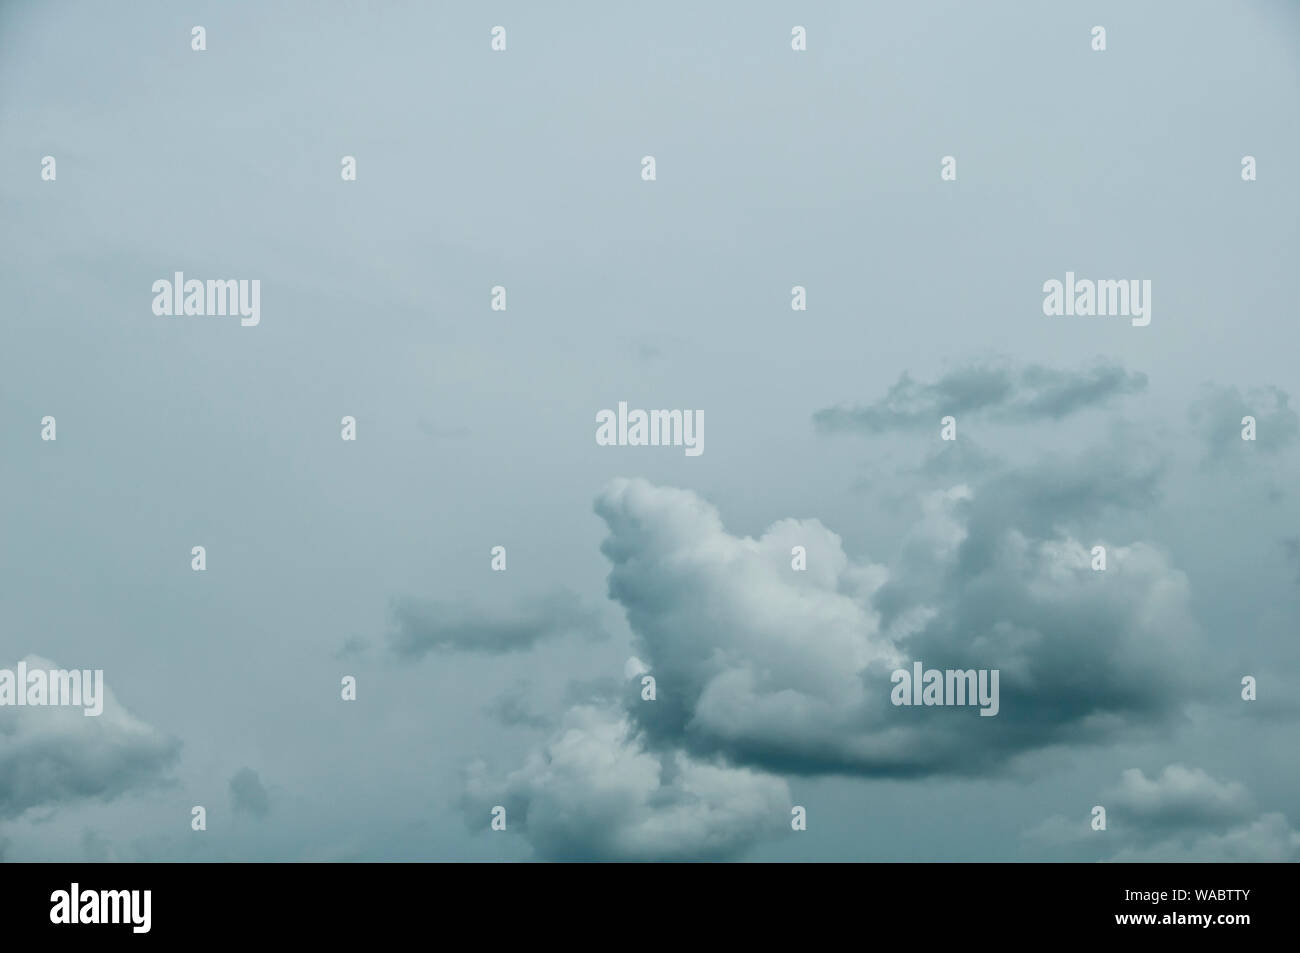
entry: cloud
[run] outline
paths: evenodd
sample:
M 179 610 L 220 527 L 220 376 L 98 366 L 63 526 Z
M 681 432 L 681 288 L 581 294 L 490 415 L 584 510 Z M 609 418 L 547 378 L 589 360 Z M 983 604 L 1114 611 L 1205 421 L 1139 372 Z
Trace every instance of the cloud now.
M 988 412 L 1002 421 L 1021 422 L 1046 419 L 1057 420 L 1118 397 L 1144 391 L 1147 385 L 1146 374 L 1126 372 L 1120 365 L 1100 360 L 1090 368 L 1077 372 L 1057 370 L 1033 364 L 1018 369 L 1008 366 L 973 365 L 951 371 L 932 384 L 918 383 L 905 372 L 880 401 L 864 406 L 842 405 L 817 411 L 813 416 L 815 426 L 823 432 L 858 432 L 874 434 L 921 425 L 936 426 L 944 415 L 958 416 Z
M 542 640 L 574 634 L 593 640 L 606 637 L 598 613 L 585 607 L 576 595 L 565 590 L 558 590 L 522 603 L 514 612 L 485 613 L 463 602 L 424 602 L 407 598 L 396 599 L 392 608 L 396 626 L 388 635 L 389 648 L 402 659 L 417 659 L 436 649 L 497 654 L 527 650 Z
M 715 508 L 688 491 L 655 486 L 643 480 L 617 480 L 597 498 L 596 510 L 610 528 L 602 549 L 612 564 L 608 593 L 625 608 L 639 656 L 657 676 L 658 702 L 633 708 L 635 719 L 656 742 L 775 771 L 899 776 L 948 773 L 987 773 L 1017 753 L 1054 744 L 1102 740 L 1131 725 L 1160 723 L 1180 711 L 1196 684 L 1201 636 L 1190 614 L 1190 586 L 1160 550 L 1142 542 L 1111 546 L 1107 572 L 1092 571 L 1090 547 L 1067 535 L 1036 535 L 994 516 L 1016 501 L 960 486 L 925 497 L 922 517 L 889 567 L 852 562 L 838 537 L 816 520 L 780 520 L 757 539 L 728 534 Z M 891 670 L 915 660 L 936 668 L 999 669 L 1002 712 L 992 719 L 970 708 L 901 708 L 890 704 Z M 807 547 L 807 572 L 790 569 L 793 545 Z
M 1200 768 L 1188 768 L 1180 764 L 1171 764 L 1157 778 L 1148 779 L 1139 768 L 1131 768 L 1123 772 L 1120 785 L 1108 797 L 1110 812 L 1139 826 L 1144 835 L 1157 838 L 1164 834 L 1193 827 L 1200 829 L 1228 825 L 1244 820 L 1251 814 L 1251 799 L 1244 786 L 1237 782 L 1220 783 Z
M 1183 841 L 1168 841 L 1146 848 L 1125 848 L 1110 859 L 1120 862 L 1295 862 L 1300 861 L 1300 833 L 1291 826 L 1284 814 L 1272 811 L 1224 832 L 1193 836 Z
M 570 709 L 554 736 L 501 783 L 490 782 L 482 762 L 469 767 L 463 806 L 473 826 L 487 826 L 493 806 L 505 806 L 508 829 L 521 830 L 540 857 L 547 860 L 636 861 L 722 860 L 732 858 L 762 839 L 788 830 L 791 801 L 786 781 L 761 773 L 698 760 L 680 751 L 657 753 L 649 749 L 626 714 L 611 708 L 580 706 Z
M 1256 448 L 1263 453 L 1274 453 L 1294 445 L 1300 430 L 1300 418 L 1289 406 L 1289 395 L 1273 385 L 1254 389 L 1244 395 L 1236 388 L 1207 385 L 1189 410 L 1189 418 L 1201 437 L 1207 463 L 1239 459 L 1242 453 Z M 1256 419 L 1256 438 L 1254 442 L 1242 440 L 1243 419 L 1247 415 Z
M 1107 830 L 1092 831 L 1087 817 L 1070 820 L 1057 814 L 1025 833 L 1026 837 L 1057 845 L 1084 844 L 1105 849 L 1107 860 L 1125 862 L 1300 861 L 1300 835 L 1279 812 L 1260 813 L 1246 788 L 1238 782 L 1221 782 L 1201 769 L 1171 763 L 1156 777 L 1148 778 L 1140 768 L 1125 769 L 1118 785 L 1101 795 L 1097 802 L 1106 808 Z
M 256 771 L 246 767 L 236 773 L 229 782 L 229 786 L 232 808 L 236 814 L 245 813 L 257 818 L 266 817 L 270 812 L 270 799 Z
M 0 819 L 15 818 L 34 807 L 59 807 L 83 798 L 109 800 L 131 790 L 166 783 L 165 773 L 178 756 L 181 743 L 131 715 L 117 700 L 111 689 L 105 684 L 103 712 L 99 716 L 86 717 L 79 706 L 0 707 Z M 56 669 L 58 665 L 31 654 L 24 659 L 29 669 Z
M 1030 465 L 989 470 L 981 474 L 973 502 L 965 511 L 969 524 L 961 560 L 966 571 L 974 571 L 989 555 L 1008 529 L 1013 528 L 1032 538 L 1044 539 L 1087 529 L 1106 511 L 1135 513 L 1152 509 L 1160 500 L 1162 481 L 1169 466 L 1149 446 L 1126 432 L 1116 431 L 1108 441 L 1072 456 L 1048 455 Z
M 596 703 L 573 703 L 552 738 L 502 781 L 493 783 L 481 762 L 468 773 L 464 805 L 472 826 L 484 826 L 498 803 L 543 859 L 673 859 L 730 858 L 787 825 L 790 801 L 783 774 L 910 777 L 994 774 L 1019 755 L 1050 746 L 1099 742 L 1173 720 L 1199 689 L 1202 637 L 1191 616 L 1189 582 L 1160 549 L 1140 541 L 1108 543 L 1108 570 L 1093 571 L 1091 547 L 1071 535 L 1070 525 L 1109 507 L 1145 506 L 1155 489 L 1156 469 L 1138 453 L 1094 451 L 1092 464 L 1065 460 L 992 476 L 987 486 L 957 485 L 921 496 L 919 518 L 887 565 L 850 559 L 839 536 L 816 519 L 779 519 L 757 538 L 728 533 L 716 508 L 693 492 L 635 479 L 614 479 L 596 498 L 594 508 L 608 529 L 601 548 L 609 562 L 608 595 L 623 608 L 634 639 L 621 690 L 603 692 Z M 982 718 L 975 707 L 896 707 L 890 703 L 892 670 L 914 660 L 930 668 L 999 669 L 1000 714 Z M 656 700 L 641 700 L 639 676 L 648 672 L 656 678 Z M 792 547 L 806 548 L 807 570 L 792 569 Z

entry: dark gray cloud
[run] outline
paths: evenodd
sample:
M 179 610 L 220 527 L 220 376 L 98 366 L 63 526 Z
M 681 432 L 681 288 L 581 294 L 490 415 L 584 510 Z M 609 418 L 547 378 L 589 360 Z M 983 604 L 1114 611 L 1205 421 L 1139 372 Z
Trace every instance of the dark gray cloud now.
M 256 771 L 246 766 L 230 778 L 229 787 L 232 809 L 237 814 L 246 814 L 258 818 L 265 818 L 270 812 L 271 807 L 269 796 Z
M 1126 518 L 1157 505 L 1161 497 L 1162 481 L 1170 464 L 1145 442 L 1121 432 L 1113 432 L 1108 440 L 1073 455 L 1049 454 L 1029 465 L 989 469 L 973 475 L 978 489 L 969 503 L 957 504 L 970 523 L 959 557 L 963 571 L 976 572 L 989 558 L 1007 528 L 1013 528 L 1031 537 L 1046 538 L 1073 531 L 1084 532 L 1106 512 L 1125 512 Z
M 658 701 L 633 708 L 635 718 L 656 742 L 783 772 L 906 775 L 994 771 L 1016 753 L 1055 744 L 1099 740 L 1125 727 L 1168 720 L 1195 692 L 1203 640 L 1190 611 L 1189 582 L 1159 549 L 1143 542 L 1110 542 L 1108 571 L 1091 570 L 1091 541 L 1031 533 L 991 514 L 1014 504 L 1014 495 L 982 503 L 981 492 L 963 486 L 925 496 L 923 516 L 890 566 L 852 563 L 835 535 L 817 521 L 778 521 L 757 541 L 727 534 L 715 509 L 690 492 L 619 480 L 601 495 L 595 507 L 611 531 L 602 548 L 611 561 L 610 595 L 624 607 L 642 656 L 658 680 Z M 914 659 L 929 667 L 1000 670 L 1001 714 L 979 718 L 974 710 L 895 708 L 889 700 L 891 670 Z M 790 570 L 790 548 L 804 544 L 810 557 L 807 573 Z M 1125 493 L 1103 487 L 1102 499 Z
M 111 800 L 127 792 L 168 783 L 167 772 L 177 760 L 182 743 L 136 718 L 118 703 L 111 689 L 105 684 L 103 714 L 87 718 L 80 707 L 0 707 L 0 819 L 15 818 L 32 808 L 58 808 L 83 799 Z M 35 656 L 26 657 L 28 668 L 56 669 L 56 664 Z
M 539 597 L 522 601 L 513 612 L 485 612 L 467 602 L 429 602 L 406 598 L 395 599 L 392 611 L 396 626 L 388 635 L 389 646 L 400 658 L 417 659 L 436 649 L 495 654 L 523 651 L 546 639 L 575 635 L 592 640 L 604 638 L 606 634 L 597 612 L 584 606 L 579 598 L 570 591 L 560 589 Z
M 843 405 L 817 411 L 813 416 L 816 427 L 823 432 L 860 432 L 873 434 L 921 425 L 937 427 L 941 418 L 987 412 L 1005 421 L 1057 420 L 1115 398 L 1144 391 L 1148 382 L 1145 374 L 1128 372 L 1113 362 L 1100 361 L 1084 371 L 1057 370 L 1034 364 L 1019 368 L 1008 366 L 973 365 L 951 371 L 932 384 L 919 383 L 905 372 L 880 401 L 864 406 Z

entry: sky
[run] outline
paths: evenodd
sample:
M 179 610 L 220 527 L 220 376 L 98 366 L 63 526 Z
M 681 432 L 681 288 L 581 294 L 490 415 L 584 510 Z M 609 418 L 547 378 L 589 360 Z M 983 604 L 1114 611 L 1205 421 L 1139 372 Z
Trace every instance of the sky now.
M 1294 266 L 1300 255 L 1300 6 L 1285 2 L 803 4 L 7 3 L 0 16 L 0 665 L 103 670 L 108 696 L 101 717 L 62 707 L 0 707 L 0 859 L 100 861 L 1067 861 L 1300 859 L 1300 518 Z M 892 670 L 999 670 L 1000 712 L 891 704 Z M 155 314 L 153 284 L 174 274 L 261 282 L 260 318 Z M 705 448 L 598 445 L 595 415 L 620 405 L 702 412 Z M 1079 278 L 1151 281 L 1149 326 L 1118 316 L 1045 315 L 1044 282 Z

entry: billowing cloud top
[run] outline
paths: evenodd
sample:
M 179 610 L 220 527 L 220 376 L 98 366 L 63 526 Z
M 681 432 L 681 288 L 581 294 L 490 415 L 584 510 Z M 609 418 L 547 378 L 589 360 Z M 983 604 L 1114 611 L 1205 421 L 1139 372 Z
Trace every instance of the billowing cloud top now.
M 1068 740 L 1101 739 L 1131 721 L 1161 720 L 1181 707 L 1194 684 L 1199 632 L 1188 611 L 1188 580 L 1157 549 L 1142 543 L 1112 547 L 1108 572 L 1093 572 L 1090 548 L 1067 536 L 1038 537 L 1005 521 L 983 518 L 977 493 L 963 486 L 926 497 L 924 514 L 892 567 L 850 561 L 838 536 L 815 520 L 781 520 L 756 540 L 728 534 L 715 508 L 688 492 L 622 478 L 602 492 L 595 507 L 610 529 L 602 549 L 612 563 L 608 591 L 626 610 L 642 658 L 658 680 L 658 702 L 633 707 L 635 719 L 654 739 L 773 770 L 898 775 L 982 770 L 1024 750 Z M 973 709 L 902 709 L 889 703 L 891 669 L 915 659 L 938 669 L 999 669 L 1002 710 L 997 718 L 980 718 Z M 793 546 L 807 548 L 808 571 L 791 570 Z

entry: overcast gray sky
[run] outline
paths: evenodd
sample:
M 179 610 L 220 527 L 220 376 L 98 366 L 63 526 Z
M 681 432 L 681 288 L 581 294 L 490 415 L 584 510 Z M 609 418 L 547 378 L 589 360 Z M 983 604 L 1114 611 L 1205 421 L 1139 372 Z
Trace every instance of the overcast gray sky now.
M 1300 9 L 1288 2 L 936 3 L 917 4 L 145 3 L 0 3 L 0 668 L 32 655 L 64 668 L 103 668 L 112 699 L 99 720 L 56 709 L 0 709 L 0 856 L 10 860 L 577 859 L 923 860 L 1299 858 L 1300 579 L 1295 264 L 1300 257 Z M 888 704 L 895 659 L 1002 671 L 1000 714 Z M 151 284 L 174 274 L 261 281 L 261 321 L 153 314 Z M 619 405 L 703 410 L 706 449 L 596 446 L 595 413 Z M 1152 281 L 1151 321 L 1043 315 L 1043 282 L 1077 276 Z M 643 703 L 629 657 L 656 677 L 659 698 Z M 487 830 L 493 805 L 507 807 L 507 831 Z M 939 417 L 957 417 L 957 441 L 940 441 Z M 1087 567 L 1095 544 L 1109 549 L 1105 574 Z M 1108 831 L 1089 829 L 1092 806 L 1108 807 Z M 808 572 L 790 569 L 791 546 L 808 548 Z M 1258 701 L 1241 700 L 1242 676 L 1258 678 Z M 940 180 L 942 156 L 957 157 L 957 181 Z M 508 310 L 490 309 L 492 286 L 508 288 Z M 207 807 L 207 831 L 191 831 L 192 806 Z M 340 440 L 342 416 L 357 418 L 357 441 Z M 357 701 L 340 699 L 342 676 L 357 677 Z M 807 808 L 807 831 L 790 830 L 792 806 Z M 1240 440 L 1242 416 L 1257 417 L 1257 440 Z M 807 311 L 791 310 L 792 286 L 807 287 Z M 207 571 L 190 570 L 194 545 L 207 547 Z M 495 545 L 508 548 L 507 571 L 490 570 Z M 807 27 L 807 51 L 791 50 L 793 26 Z M 341 180 L 342 156 L 356 157 L 357 181 Z

